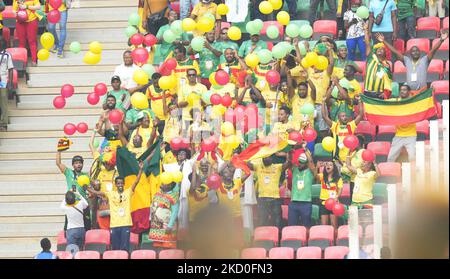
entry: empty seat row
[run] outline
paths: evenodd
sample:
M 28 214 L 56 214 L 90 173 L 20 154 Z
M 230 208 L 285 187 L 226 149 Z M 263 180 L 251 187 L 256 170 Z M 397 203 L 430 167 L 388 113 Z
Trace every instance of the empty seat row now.
M 61 259 L 110 259 L 156 259 L 157 255 L 155 251 L 151 250 L 136 250 L 131 253 L 131 255 L 126 251 L 119 250 L 115 251 L 105 251 L 102 255 L 99 251 L 95 251 L 86 250 L 77 252 L 74 257 L 70 252 L 66 251 L 58 251 L 54 253 Z M 166 250 L 162 250 L 158 255 L 158 259 L 185 259 L 185 254 L 183 250 L 175 249 L 168 249 Z
M 303 247 L 296 249 L 289 247 L 275 247 L 270 249 L 267 258 L 267 252 L 264 248 L 260 248 L 256 247 L 243 249 L 241 253 L 241 259 L 295 259 L 322 259 L 322 250 L 320 247 L 311 246 L 307 247 Z M 349 252 L 349 248 L 345 246 L 333 246 L 327 247 L 324 251 L 324 259 L 344 259 Z

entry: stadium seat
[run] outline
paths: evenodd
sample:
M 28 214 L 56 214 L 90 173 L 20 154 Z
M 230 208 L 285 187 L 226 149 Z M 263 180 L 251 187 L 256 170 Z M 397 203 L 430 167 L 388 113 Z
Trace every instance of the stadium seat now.
M 67 241 L 65 237 L 65 231 L 60 231 L 57 236 L 57 251 L 65 251 L 67 245 Z
M 430 50 L 430 42 L 428 39 L 424 38 L 418 38 L 414 39 L 411 39 L 407 41 L 406 47 L 406 51 L 409 51 L 413 46 L 417 46 L 422 52 L 428 53 Z
M 323 250 L 327 247 L 332 246 L 334 243 L 334 227 L 330 225 L 316 225 L 318 226 L 313 226 L 310 228 L 309 235 L 308 246 L 317 246 L 322 248 Z
M 259 247 L 256 247 L 252 248 L 246 248 L 241 251 L 241 259 L 265 259 L 268 257 L 266 256 L 267 252 L 266 249 Z
M 372 194 L 373 192 L 373 203 L 377 205 L 380 205 L 387 202 L 387 187 L 386 183 L 375 183 L 373 187 Z
M 356 64 L 363 72 L 362 74 L 360 73 L 355 73 L 355 79 L 359 82 L 364 82 L 364 78 L 366 73 L 366 62 L 364 61 L 354 61 Z M 364 85 L 361 87 L 364 88 Z
M 320 143 L 316 143 L 314 147 L 314 160 L 319 161 L 331 161 L 332 159 L 332 153 L 324 150 L 322 144 Z
M 279 229 L 277 227 L 273 226 L 263 226 L 259 227 L 256 227 L 254 233 L 254 247 L 260 247 L 264 248 L 268 250 L 274 247 L 278 246 Z
M 430 83 L 436 80 L 440 80 L 444 72 L 444 63 L 442 60 L 438 59 L 432 59 L 430 62 L 430 63 L 427 70 L 427 82 L 431 82 Z
M 389 142 L 370 142 L 367 147 L 367 149 L 373 151 L 376 157 L 375 159 L 377 163 L 384 162 L 386 162 L 388 157 L 391 145 L 391 143 Z
M 399 83 L 403 83 L 406 82 L 407 79 L 406 74 L 406 68 L 404 64 L 400 61 L 399 60 L 394 63 L 393 80 L 394 80 Z
M 450 69 L 449 60 L 447 60 L 445 66 L 444 75 L 443 79 L 445 80 L 449 80 L 449 73 Z
M 422 141 L 429 140 L 429 132 L 430 134 L 429 127 L 429 122 L 428 120 L 424 120 L 416 123 L 417 139 L 418 141 Z
M 447 80 L 436 80 L 431 83 L 431 87 L 435 90 L 433 90 L 433 94 L 435 98 L 436 102 L 442 103 L 443 100 L 448 100 L 449 98 L 449 81 Z
M 95 230 L 90 230 L 86 232 L 85 239 L 85 246 L 84 250 L 94 251 L 98 251 L 102 255 L 105 251 L 109 249 L 110 243 L 110 234 L 109 230 L 97 229 L 93 229 Z
M 434 59 L 439 59 L 444 60 L 444 61 L 449 59 L 449 39 L 447 38 L 441 45 L 434 55 Z M 434 47 L 440 40 L 439 38 L 432 41 L 432 47 Z
M 378 167 L 380 172 L 380 176 L 378 177 L 376 182 L 389 184 L 393 184 L 401 182 L 401 164 L 396 162 L 386 162 L 378 164 Z
M 304 25 L 308 25 L 310 24 L 308 20 L 292 20 L 289 22 L 295 24 L 300 27 Z
M 288 205 L 282 205 L 282 219 L 287 221 L 288 219 Z
M 185 257 L 184 251 L 179 249 L 167 249 L 165 250 L 161 250 L 159 253 L 159 259 L 184 259 Z
M 419 38 L 423 38 L 432 39 L 436 38 L 439 33 L 440 29 L 440 21 L 439 17 L 420 17 L 422 18 L 418 18 L 416 26 L 416 36 Z
M 313 40 L 317 40 L 322 36 L 326 35 L 336 39 L 337 35 L 337 22 L 334 20 L 316 20 L 313 25 L 313 34 L 312 38 Z
M 71 252 L 67 251 L 56 251 L 54 254 L 60 259 L 66 260 L 67 259 L 73 259 L 73 256 Z
M 105 259 L 128 259 L 129 255 L 127 251 L 117 250 L 110 250 L 104 252 L 102 258 Z
M 376 136 L 376 141 L 383 141 L 392 142 L 392 140 L 395 135 L 396 131 L 396 127 L 392 125 L 379 125 L 378 128 L 378 132 Z
M 298 259 L 321 259 L 322 257 L 322 249 L 319 247 L 315 247 L 309 246 L 311 247 L 302 247 L 297 250 L 296 257 Z
M 448 16 L 444 18 L 443 21 L 442 25 L 442 29 L 447 29 L 448 31 L 449 27 L 449 18 Z
M 136 250 L 131 253 L 130 259 L 156 259 L 156 252 L 153 250 Z
M 11 6 L 5 6 L 5 10 L 2 12 L 3 18 L 3 26 L 6 27 L 7 27 L 12 30 L 15 29 L 16 23 L 16 16 L 13 10 L 13 7 Z
M 130 253 L 136 249 L 138 249 L 139 243 L 139 235 L 134 233 L 131 233 L 130 231 L 130 251 L 129 251 Z
M 349 235 L 349 229 L 348 225 L 343 225 L 338 227 L 336 242 L 336 245 L 341 246 L 348 246 L 349 244 L 349 239 L 348 241 Z M 363 235 L 363 229 L 361 225 L 359 225 L 359 238 L 361 239 Z
M 266 34 L 267 28 L 272 25 L 274 25 L 278 28 L 279 34 L 278 38 L 277 38 L 272 41 L 280 41 L 281 37 L 282 39 L 284 35 L 284 32 L 283 25 L 282 25 L 276 21 L 266 21 L 263 23 L 263 27 L 260 33 L 262 35 L 261 38 L 265 40 L 271 40 L 273 39 L 269 39 Z
M 360 122 L 357 126 L 355 132 L 355 134 L 359 134 L 364 136 L 366 144 L 373 141 L 375 139 L 376 133 L 376 125 L 374 125 L 367 121 L 360 121 Z
M 401 53 L 402 54 L 404 54 L 405 50 L 405 41 L 402 39 L 397 39 L 394 43 L 393 45 L 395 49 Z
M 100 253 L 97 251 L 80 251 L 76 253 L 74 258 L 77 259 L 100 259 Z
M 290 247 L 275 247 L 269 250 L 269 259 L 294 259 L 294 249 Z
M 7 27 L 3 27 L 2 32 L 3 39 L 4 39 L 6 43 L 6 47 L 9 47 L 10 46 L 11 34 L 11 30 Z
M 26 48 L 22 48 L 16 47 L 18 48 L 7 48 L 6 51 L 10 53 L 12 57 L 14 66 L 19 72 L 23 72 L 26 70 L 28 59 L 27 54 L 27 50 Z
M 282 229 L 282 234 L 280 244 L 281 247 L 290 247 L 295 249 L 296 250 L 301 247 L 305 246 L 307 242 L 306 228 L 303 226 L 287 226 Z
M 324 252 L 324 259 L 344 259 L 344 258 L 349 252 L 349 248 L 345 246 L 334 246 L 332 247 L 327 247 Z

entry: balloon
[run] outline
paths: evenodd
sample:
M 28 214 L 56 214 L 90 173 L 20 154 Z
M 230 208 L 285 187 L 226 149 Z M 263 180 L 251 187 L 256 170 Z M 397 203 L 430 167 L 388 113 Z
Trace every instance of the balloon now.
M 192 107 L 193 106 L 200 101 L 201 97 L 195 93 L 191 93 L 187 98 L 188 105 Z
M 178 137 L 173 138 L 170 142 L 170 146 L 172 150 L 176 150 L 175 151 L 180 149 L 182 144 L 182 138 Z
M 278 38 L 279 34 L 279 30 L 277 26 L 273 25 L 270 25 L 266 30 L 266 34 L 268 38 L 273 39 L 274 39 Z
M 256 67 L 259 63 L 259 59 L 257 55 L 254 53 L 250 53 L 245 57 L 245 61 L 247 65 L 251 68 L 252 68 Z
M 223 4 L 219 4 L 217 7 L 217 13 L 222 16 L 227 14 L 229 11 L 229 9 L 227 5 Z
M 61 88 L 61 96 L 65 98 L 67 98 L 71 97 L 74 93 L 74 87 L 70 84 L 64 84 Z
M 99 147 L 100 143 L 101 142 L 97 139 L 95 139 L 94 144 L 94 148 L 98 149 L 97 148 Z
M 309 52 L 305 57 L 305 59 L 306 63 L 310 66 L 317 65 L 318 57 L 317 53 L 313 52 Z
M 164 76 L 170 76 L 172 73 L 172 71 L 166 68 L 165 63 L 163 63 L 159 68 L 159 73 Z
M 86 175 L 82 175 L 77 178 L 77 183 L 81 186 L 89 185 L 90 181 L 89 177 Z
M 300 112 L 303 114 L 312 115 L 314 112 L 314 105 L 310 104 L 311 103 L 307 103 L 305 104 L 301 107 Z
M 215 22 L 215 21 L 207 17 L 203 16 L 204 17 L 200 17 L 197 22 L 197 29 L 205 33 L 210 31 L 213 30 Z
M 301 61 L 301 66 L 305 69 L 309 68 L 311 66 L 305 57 L 303 57 Z
M 189 18 L 186 18 L 182 20 L 182 27 L 185 32 L 186 30 L 186 32 L 195 30 L 196 28 L 197 23 L 193 19 Z
M 246 26 L 246 30 L 250 35 L 259 34 L 260 30 L 258 30 L 258 28 L 257 24 L 253 21 L 248 21 L 250 22 L 247 22 Z
M 322 70 L 322 71 L 326 69 L 327 69 L 328 65 L 328 59 L 324 56 L 319 55 L 317 59 L 317 63 L 315 64 L 315 68 L 318 70 Z
M 215 14 L 213 15 L 214 14 L 208 11 L 204 14 L 203 13 L 203 17 L 205 17 L 213 21 L 217 20 L 216 19 Z
M 138 13 L 132 13 L 131 15 L 130 13 L 128 20 L 128 24 L 132 26 L 138 26 L 141 18 L 140 17 Z
M 214 77 L 217 83 L 217 84 L 221 85 L 225 85 L 229 83 L 230 78 L 227 72 L 223 70 L 218 70 L 215 74 L 215 76 Z
M 152 34 L 148 34 L 144 36 L 143 43 L 147 46 L 152 46 L 156 44 L 157 42 L 157 38 Z
M 300 32 L 300 29 L 297 24 L 291 23 L 286 26 L 286 30 L 285 30 L 287 35 L 292 38 L 298 37 Z
M 282 47 L 284 46 L 279 43 L 272 48 L 272 53 L 274 58 L 279 59 L 280 59 L 284 58 L 287 54 L 286 50 Z
M 375 156 L 373 152 L 373 151 L 367 149 L 362 152 L 361 156 L 363 160 L 369 162 L 373 162 L 375 160 Z
M 136 33 L 137 34 L 133 34 L 130 38 L 130 43 L 133 45 L 137 46 L 142 44 L 144 40 L 144 36 L 142 34 Z
M 234 26 L 232 26 L 228 29 L 227 34 L 230 40 L 234 40 L 236 41 L 241 39 L 242 33 L 241 35 L 241 31 L 238 27 Z
M 167 76 L 163 76 L 159 79 L 158 83 L 160 88 L 166 90 L 174 87 L 172 83 L 172 81 L 171 77 Z
M 73 135 L 76 131 L 76 127 L 75 125 L 71 123 L 68 123 L 64 125 L 64 133 L 67 135 Z
M 291 131 L 293 132 L 289 133 L 288 140 L 290 140 L 296 142 L 298 144 L 300 144 L 302 141 L 302 136 L 300 132 L 296 131 Z
M 328 198 L 325 202 L 325 208 L 330 211 L 333 211 L 333 209 L 336 203 L 336 200 L 332 198 Z
M 344 205 L 343 205 L 340 203 L 335 203 L 335 204 L 332 211 L 333 211 L 333 215 L 338 216 L 338 217 L 344 215 L 345 213 L 345 209 Z
M 66 103 L 65 98 L 62 96 L 56 96 L 53 100 L 53 105 L 56 109 L 60 109 L 64 108 L 64 107 Z
M 48 50 L 44 48 L 45 49 L 40 49 L 37 54 L 38 59 L 42 61 L 44 61 L 48 59 L 50 54 Z
M 305 24 L 301 26 L 300 27 L 299 34 L 301 37 L 306 39 L 311 37 L 313 33 L 313 29 L 309 24 Z
M 254 24 L 256 29 L 258 33 L 262 30 L 264 24 L 262 20 L 260 19 L 255 19 L 254 21 L 253 19 L 253 24 Z
M 278 10 L 282 8 L 283 4 L 283 1 L 279 0 L 267 0 L 271 3 L 274 10 Z
M 97 96 L 102 96 L 106 94 L 107 92 L 107 85 L 104 83 L 99 83 L 94 86 L 94 90 L 95 94 L 99 95 Z
M 130 99 L 131 99 L 131 103 L 134 108 L 140 110 L 147 109 L 149 106 L 147 97 L 143 94 L 145 93 L 138 92 L 134 92 L 136 93 L 133 93 Z
M 135 27 L 131 26 L 128 26 L 125 31 L 126 34 L 129 39 L 132 35 L 137 33 L 138 31 Z
M 183 33 L 182 22 L 181 20 L 175 20 L 175 21 L 171 23 L 170 28 L 171 31 L 177 36 L 181 35 Z
M 209 76 L 209 80 L 212 86 L 216 86 L 218 85 L 216 80 L 215 79 L 215 74 L 213 71 Z
M 164 172 L 160 174 L 160 180 L 162 185 L 168 185 L 172 183 L 173 182 L 173 178 L 171 173 L 168 172 Z
M 144 64 L 141 68 L 143 71 L 147 73 L 147 74 L 151 79 L 151 76 L 155 73 L 155 69 L 154 69 L 153 65 L 149 64 Z
M 97 54 L 101 54 L 102 50 L 102 46 L 100 42 L 96 41 L 94 41 L 89 44 L 89 49 L 92 53 Z
M 259 9 L 261 13 L 265 14 L 269 14 L 273 12 L 273 8 L 272 4 L 268 1 L 262 1 L 259 5 Z
M 307 51 L 304 43 L 303 42 L 299 42 L 298 45 L 300 52 L 301 55 L 304 56 L 306 55 Z
M 54 9 L 59 9 L 59 8 L 62 4 L 62 0 L 50 0 L 49 2 L 50 6 Z
M 310 128 L 306 128 L 303 133 L 303 137 L 307 142 L 311 142 L 315 140 L 317 136 L 317 132 L 314 129 Z
M 175 69 L 177 67 L 178 63 L 176 59 L 174 58 L 170 58 L 165 61 L 167 62 L 164 62 L 164 67 L 169 70 L 171 71 Z
M 225 112 L 224 116 L 224 120 L 227 122 L 235 123 L 236 121 L 236 119 L 235 110 L 234 110 L 230 108 Z
M 84 55 L 83 62 L 87 64 L 92 65 L 99 63 L 101 59 L 101 55 L 99 54 L 95 54 L 89 51 Z
M 213 93 L 211 90 L 206 91 L 208 92 L 203 93 L 202 98 L 203 102 L 208 105 L 209 105 L 212 103 L 210 102 L 211 96 Z
M 285 53 L 287 54 L 291 52 L 294 48 L 294 46 L 289 43 L 285 41 L 281 41 L 280 43 L 279 41 L 279 44 L 282 48 Z
M 183 175 L 181 171 L 176 171 L 172 173 L 173 182 L 178 183 L 180 183 L 182 181 L 183 177 Z
M 272 54 L 270 50 L 266 49 L 262 49 L 257 52 L 257 54 L 258 58 L 261 64 L 265 64 L 269 63 L 272 59 Z
M 26 22 L 28 19 L 28 15 L 26 11 L 24 10 L 20 10 L 18 11 L 17 12 L 17 20 L 20 22 Z
M 87 99 L 88 103 L 92 105 L 96 105 L 99 101 L 100 99 L 98 95 L 93 92 L 94 93 L 91 93 L 87 95 Z
M 289 14 L 285 11 L 282 11 L 278 12 L 278 13 L 276 17 L 277 21 L 282 25 L 288 25 L 290 21 L 290 17 Z
M 120 124 L 122 120 L 124 115 L 122 111 L 119 109 L 115 109 L 109 112 L 109 121 L 113 124 Z
M 136 83 L 140 85 L 144 85 L 147 84 L 150 78 L 149 77 L 145 71 L 141 69 L 138 69 L 134 71 L 133 75 L 133 79 Z
M 70 51 L 75 54 L 79 53 L 81 50 L 81 44 L 78 42 L 72 42 L 70 45 Z
M 359 141 L 357 137 L 354 135 L 349 135 L 345 137 L 343 141 L 344 146 L 345 146 L 352 151 L 352 150 L 356 149 L 359 145 Z
M 334 151 L 335 147 L 335 141 L 332 137 L 328 136 L 322 140 L 322 146 L 324 150 L 330 152 Z
M 265 76 L 268 83 L 272 85 L 277 84 L 280 82 L 280 75 L 277 71 L 273 70 L 269 70 L 266 74 L 266 76 Z
M 46 49 L 48 50 L 52 48 L 54 44 L 55 40 L 53 35 L 49 32 L 46 32 L 42 34 L 40 38 L 41 45 Z
M 216 105 L 217 105 L 221 104 L 222 100 L 222 97 L 218 94 L 216 93 L 212 95 L 211 96 L 210 100 L 211 104 Z
M 369 16 L 369 9 L 365 6 L 361 6 L 357 9 L 356 14 L 356 15 L 362 19 L 367 19 Z
M 219 174 L 215 173 L 213 173 L 208 178 L 206 183 L 209 188 L 213 190 L 216 189 L 218 189 L 222 184 L 222 180 Z
M 139 47 L 137 48 L 131 52 L 131 56 L 136 64 L 140 63 L 143 64 L 147 63 L 149 54 L 148 53 L 147 49 L 146 49 L 142 47 Z
M 331 95 L 333 98 L 338 99 L 339 91 L 337 87 L 335 85 L 332 90 Z
M 79 124 L 78 122 L 77 128 L 76 126 L 78 132 L 81 133 L 86 133 L 88 129 L 88 125 L 84 122 L 80 122 Z
M 217 143 L 213 137 L 211 137 L 204 140 L 201 145 L 201 150 L 207 152 L 212 152 L 216 149 L 217 145 Z
M 221 104 L 226 107 L 232 106 L 231 105 L 233 101 L 233 100 L 229 94 L 227 94 L 223 96 L 222 99 Z
M 186 149 L 190 147 L 190 142 L 189 138 L 182 138 L 182 142 L 180 148 L 181 148 L 184 149 L 182 148 Z
M 230 122 L 223 122 L 221 126 L 221 132 L 223 136 L 228 136 L 234 134 L 234 125 Z
M 176 35 L 172 32 L 173 31 L 169 29 L 165 31 L 164 30 L 163 37 L 164 41 L 170 44 L 174 42 L 176 39 Z
M 240 121 L 244 118 L 245 114 L 245 107 L 241 105 L 237 105 L 234 110 L 234 111 L 236 122 Z
M 204 45 L 204 41 L 205 41 L 204 37 L 194 37 L 191 42 L 191 46 L 193 50 L 199 52 L 203 49 Z
M 48 22 L 55 24 L 59 22 L 61 17 L 59 10 L 55 9 L 53 10 L 48 12 L 47 14 L 47 18 Z

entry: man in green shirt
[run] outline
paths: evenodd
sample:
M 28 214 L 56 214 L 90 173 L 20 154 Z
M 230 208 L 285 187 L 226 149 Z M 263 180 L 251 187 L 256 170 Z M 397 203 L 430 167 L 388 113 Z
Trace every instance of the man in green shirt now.
M 243 42 L 240 48 L 239 47 L 238 55 L 243 58 L 247 56 L 249 54 L 255 52 L 256 54 L 259 50 L 264 49 L 268 49 L 267 44 L 265 41 L 261 41 L 260 38 L 259 34 L 253 34 L 252 36 L 251 34 L 251 39 Z
M 135 108 L 131 108 L 133 109 L 128 110 L 125 117 L 125 122 L 128 129 L 130 136 L 132 132 L 132 131 L 137 128 L 140 124 L 138 114 L 142 111 L 147 111 L 149 112 L 151 117 L 151 122 L 154 118 L 155 120 L 155 115 L 153 111 L 149 108 L 140 110 Z
M 214 31 L 210 31 L 205 34 L 205 38 L 206 38 L 204 46 L 200 52 L 198 52 L 199 58 L 200 76 L 202 80 L 202 84 L 203 84 L 209 88 L 211 85 L 209 81 L 209 77 L 217 68 L 219 64 L 219 57 L 223 54 L 218 49 L 217 42 L 215 42 L 215 35 Z
M 406 41 L 410 39 L 415 38 L 415 31 L 416 27 L 415 14 L 414 10 L 416 9 L 416 0 L 397 0 L 398 17 L 397 15 L 398 21 L 398 26 L 400 38 Z
M 347 46 L 343 45 L 340 45 L 338 49 L 337 58 L 335 58 L 333 73 L 335 75 L 340 79 L 344 77 L 344 69 L 347 65 L 351 65 L 355 68 L 357 72 L 362 74 L 363 72 L 354 61 L 348 59 L 348 51 Z
M 220 63 L 222 63 L 226 62 L 225 56 L 224 54 L 226 49 L 230 48 L 231 49 L 237 51 L 239 50 L 239 46 L 236 42 L 230 41 L 227 33 L 229 28 L 227 27 L 225 27 L 221 29 L 220 37 L 220 41 L 216 42 L 216 47 L 222 54 L 220 57 Z
M 66 179 L 67 187 L 67 191 L 71 190 L 80 194 L 84 199 L 88 200 L 86 191 L 82 186 L 78 184 L 77 180 L 79 176 L 86 175 L 88 176 L 88 173 L 82 172 L 84 160 L 81 156 L 77 155 L 72 158 L 72 165 L 73 169 L 69 169 L 66 165 L 61 162 L 61 152 L 62 151 L 58 150 L 56 158 L 56 164 L 59 169 L 64 175 Z
M 128 109 L 130 105 L 130 95 L 128 91 L 124 89 L 121 88 L 121 81 L 119 76 L 113 76 L 111 80 L 111 85 L 113 89 L 113 90 L 109 91 L 107 94 L 102 97 L 103 109 L 106 110 L 107 106 L 106 101 L 108 96 L 113 95 L 116 99 L 116 108 L 121 109 L 125 113 Z

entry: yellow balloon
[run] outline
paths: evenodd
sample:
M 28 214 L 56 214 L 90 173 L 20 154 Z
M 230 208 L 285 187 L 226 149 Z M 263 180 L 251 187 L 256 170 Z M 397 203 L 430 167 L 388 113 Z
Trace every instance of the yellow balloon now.
M 38 59 L 42 61 L 44 61 L 48 59 L 50 54 L 48 50 L 44 48 L 45 49 L 40 49 L 37 54 Z
M 229 38 L 229 39 L 234 40 L 240 40 L 241 38 L 241 31 L 238 27 L 234 26 L 233 26 L 229 28 L 227 34 Z
M 302 58 L 301 62 L 301 66 L 305 69 L 310 67 L 311 66 L 305 57 L 303 58 Z
M 83 62 L 87 64 L 93 65 L 99 63 L 101 59 L 101 55 L 99 54 L 95 54 L 89 51 L 84 55 Z
M 278 13 L 276 17 L 278 22 L 282 25 L 288 25 L 290 21 L 290 15 L 285 11 L 282 11 L 278 12 Z
M 259 5 L 259 10 L 264 14 L 268 14 L 272 13 L 274 8 L 273 8 L 272 4 L 268 1 L 262 1 Z
M 218 118 L 222 116 L 225 113 L 226 109 L 227 108 L 222 105 L 217 105 L 212 107 L 212 118 Z
M 317 64 L 318 58 L 318 57 L 317 53 L 314 52 L 310 52 L 306 54 L 305 59 L 308 64 L 308 65 L 312 66 Z
M 131 103 L 133 107 L 140 110 L 145 109 L 147 109 L 149 106 L 148 100 L 146 96 L 143 93 L 139 92 L 135 92 L 131 97 Z
M 332 137 L 328 136 L 322 140 L 322 146 L 325 151 L 329 152 L 333 152 L 335 148 L 336 144 L 335 140 Z
M 94 41 L 89 44 L 89 49 L 92 53 L 97 54 L 101 54 L 102 50 L 102 46 L 100 42 L 96 41 Z
M 161 173 L 160 178 L 161 184 L 162 184 L 166 185 L 171 183 L 173 182 L 173 178 L 171 173 L 167 172 L 163 172 L 165 173 Z
M 197 25 L 197 29 L 203 32 L 209 32 L 209 31 L 213 30 L 215 22 L 216 21 L 209 19 L 211 18 L 206 17 L 202 17 L 198 20 Z
M 46 49 L 48 50 L 52 48 L 54 44 L 55 40 L 53 35 L 49 32 L 46 32 L 42 34 L 40 38 L 41 45 Z
M 259 59 L 256 53 L 251 53 L 247 55 L 245 59 L 246 64 L 251 68 L 252 68 L 256 67 L 259 63 Z
M 231 144 L 231 146 L 233 149 L 238 147 L 240 144 L 240 138 L 236 135 L 232 135 L 227 137 L 227 141 Z
M 159 80 L 158 85 L 159 83 L 160 88 L 165 90 L 170 89 L 173 87 L 172 84 L 172 80 L 170 76 L 162 76 Z
M 318 70 L 323 70 L 327 69 L 329 63 L 327 58 L 324 56 L 318 56 L 317 61 L 316 65 L 315 63 L 315 68 Z
M 191 108 L 195 104 L 199 102 L 201 98 L 200 96 L 194 93 L 192 93 L 187 97 L 187 101 L 190 107 L 191 105 Z
M 227 14 L 229 11 L 229 9 L 227 5 L 223 4 L 219 4 L 217 7 L 217 13 L 222 16 Z
M 278 10 L 282 8 L 283 2 L 280 0 L 267 0 L 271 3 L 274 10 Z
M 137 69 L 133 74 L 133 79 L 137 84 L 141 85 L 145 85 L 147 84 L 149 80 L 149 76 L 148 75 L 144 70 L 140 69 Z
M 215 79 L 215 72 L 211 73 L 209 77 L 209 82 L 210 80 L 211 85 L 216 86 L 214 85 L 218 85 L 218 84 Z
M 183 175 L 181 171 L 176 171 L 172 173 L 173 182 L 178 183 L 180 183 L 182 181 L 183 177 Z
M 222 135 L 226 137 L 234 134 L 235 131 L 234 128 L 233 124 L 230 122 L 224 122 L 221 126 L 221 131 Z
M 182 20 L 182 29 L 185 31 L 192 31 L 196 29 L 196 27 L 197 23 L 193 19 L 189 18 L 186 18 Z
M 77 178 L 77 182 L 80 186 L 84 186 L 89 184 L 90 182 L 90 181 L 89 177 L 85 175 L 82 175 Z

